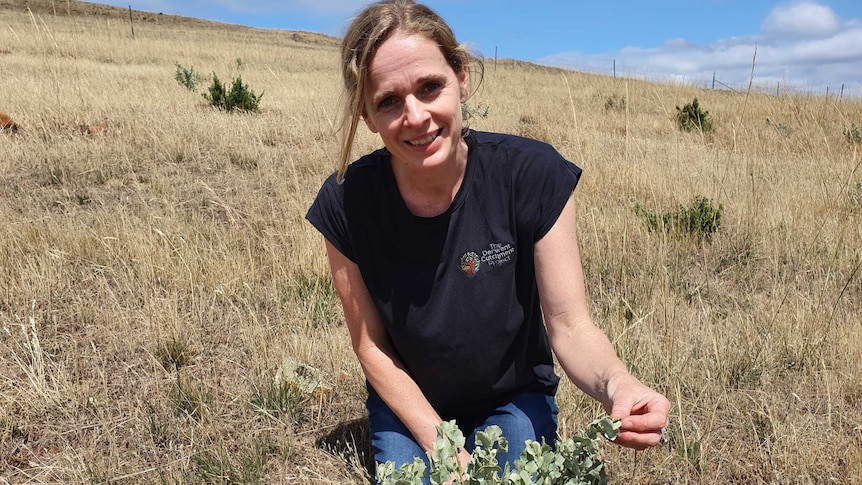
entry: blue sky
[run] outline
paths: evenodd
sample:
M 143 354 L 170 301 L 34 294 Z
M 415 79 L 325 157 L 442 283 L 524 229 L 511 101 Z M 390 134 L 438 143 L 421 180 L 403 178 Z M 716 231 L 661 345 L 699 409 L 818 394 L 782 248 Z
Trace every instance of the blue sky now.
M 476 51 L 491 59 L 494 55 L 610 75 L 616 65 L 617 74 L 660 80 L 670 79 L 711 85 L 712 78 L 739 90 L 747 85 L 756 48 L 755 83 L 773 87 L 778 84 L 821 92 L 828 88 L 836 94 L 843 84 L 846 93 L 862 95 L 862 0 L 652 0 L 615 0 L 611 2 L 564 0 L 505 1 L 497 0 L 428 0 L 424 2 L 443 16 L 452 26 L 460 41 L 470 43 Z M 98 3 L 213 20 L 256 27 L 309 31 L 341 36 L 350 18 L 368 2 L 361 0 L 103 0 Z

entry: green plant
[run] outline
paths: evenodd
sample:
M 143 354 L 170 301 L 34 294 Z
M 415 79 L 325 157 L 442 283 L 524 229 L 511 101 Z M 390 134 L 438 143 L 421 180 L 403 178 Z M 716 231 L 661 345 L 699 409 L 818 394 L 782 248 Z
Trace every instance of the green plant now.
M 842 133 L 844 134 L 845 138 L 849 144 L 862 144 L 862 132 L 860 132 L 860 128 L 853 122 L 850 127 L 843 130 Z
M 261 483 L 266 471 L 266 463 L 270 456 L 277 454 L 277 447 L 269 434 L 255 439 L 251 446 L 244 446 L 232 453 L 225 446 L 220 446 L 211 451 L 207 450 L 200 451 L 193 457 L 197 472 L 200 478 L 200 483 L 225 485 L 232 484 L 252 484 Z
M 473 106 L 467 103 L 462 104 L 462 113 L 464 121 L 467 121 L 476 117 L 486 119 L 490 112 L 490 107 L 482 102 L 479 102 L 477 105 Z
M 793 130 L 790 126 L 785 124 L 782 122 L 778 122 L 776 123 L 771 121 L 770 118 L 766 118 L 766 124 L 771 127 L 775 129 L 778 134 L 787 139 L 792 134 Z
M 684 131 L 689 132 L 695 129 L 699 130 L 704 133 L 712 131 L 712 123 L 708 112 L 701 109 L 697 98 L 694 98 L 692 102 L 684 105 L 681 109 L 678 105 L 677 108 L 676 122 L 679 129 Z
M 212 391 L 200 382 L 195 385 L 184 384 L 178 374 L 177 377 L 177 392 L 173 402 L 178 416 L 187 416 L 195 420 L 199 420 L 205 411 L 213 401 Z
M 285 416 L 294 424 L 299 424 L 302 420 L 306 409 L 313 395 L 305 392 L 292 382 L 285 380 L 270 381 L 253 386 L 250 402 L 257 411 L 274 417 Z
M 671 214 L 670 219 L 673 225 L 678 231 L 703 239 L 710 239 L 713 234 L 717 232 L 721 225 L 722 220 L 723 206 L 720 204 L 716 207 L 708 198 L 697 196 L 688 207 L 680 205 L 677 212 Z
M 333 322 L 338 318 L 340 307 L 340 301 L 331 278 L 329 274 L 322 274 L 312 271 L 295 271 L 291 287 L 282 287 L 283 303 L 295 304 L 302 308 L 306 325 L 311 328 L 317 328 Z
M 619 110 L 621 111 L 626 109 L 626 98 L 624 95 L 619 97 L 615 94 L 610 94 L 607 98 L 604 105 L 605 110 Z
M 701 239 L 709 240 L 720 228 L 722 220 L 723 208 L 721 204 L 715 206 L 711 200 L 697 195 L 689 206 L 679 205 L 677 210 L 664 213 L 660 215 L 645 208 L 639 204 L 635 205 L 634 210 L 637 215 L 643 218 L 648 228 L 652 232 L 662 229 L 669 232 L 673 230 L 679 233 Z
M 215 74 L 213 74 L 213 81 L 207 92 L 202 95 L 213 107 L 229 112 L 236 110 L 248 112 L 255 112 L 259 111 L 259 103 L 264 93 L 258 95 L 251 91 L 247 85 L 243 84 L 241 77 L 238 77 L 232 81 L 230 89 L 221 82 Z
M 174 79 L 181 85 L 192 91 L 195 91 L 199 82 L 203 80 L 203 76 L 195 71 L 193 67 L 187 67 L 175 62 L 176 68 Z
M 546 443 L 527 441 L 525 450 L 515 462 L 513 469 L 508 464 L 502 469 L 496 458 L 497 452 L 508 450 L 508 443 L 499 427 L 491 426 L 476 434 L 475 448 L 467 465 L 463 467 L 458 464 L 457 457 L 465 444 L 465 438 L 453 420 L 442 424 L 437 428 L 438 436 L 433 452 L 429 454 L 431 464 L 429 476 L 432 484 L 437 485 L 453 480 L 456 485 L 599 484 L 607 483 L 604 460 L 597 458 L 599 436 L 611 440 L 615 439 L 621 423 L 606 416 L 590 423 L 585 431 L 564 442 L 557 441 L 554 449 Z M 419 457 L 412 463 L 403 465 L 398 470 L 391 461 L 380 465 L 377 470 L 377 481 L 383 485 L 420 485 L 428 470 L 424 462 Z
M 848 195 L 850 202 L 851 206 L 858 208 L 862 207 L 862 182 L 857 182 L 854 188 L 848 189 Z

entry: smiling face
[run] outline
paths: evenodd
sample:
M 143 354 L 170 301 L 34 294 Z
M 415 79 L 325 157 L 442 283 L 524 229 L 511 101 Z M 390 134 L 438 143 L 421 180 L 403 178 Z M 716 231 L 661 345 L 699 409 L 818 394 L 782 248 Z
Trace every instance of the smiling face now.
M 461 137 L 463 125 L 461 106 L 467 99 L 467 73 L 463 70 L 456 74 L 434 41 L 419 35 L 406 36 L 396 32 L 380 45 L 369 67 L 369 85 L 365 95 L 364 121 L 370 130 L 378 134 L 391 154 L 394 163 L 408 169 L 466 163 L 466 145 Z

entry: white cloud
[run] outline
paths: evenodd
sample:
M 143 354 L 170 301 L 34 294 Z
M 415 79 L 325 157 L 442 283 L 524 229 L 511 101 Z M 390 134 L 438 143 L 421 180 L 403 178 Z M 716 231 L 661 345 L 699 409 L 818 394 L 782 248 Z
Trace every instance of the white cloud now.
M 801 37 L 816 38 L 821 38 L 833 35 L 841 30 L 841 21 L 830 7 L 814 3 L 800 3 L 786 7 L 780 6 L 775 8 L 763 22 L 761 26 L 766 35 L 772 38 L 797 38 Z
M 725 38 L 706 44 L 695 44 L 682 39 L 669 39 L 656 48 L 628 47 L 616 52 L 609 52 L 595 55 L 576 52 L 558 54 L 541 59 L 542 63 L 608 74 L 614 62 L 618 75 L 662 79 L 671 79 L 704 84 L 711 83 L 714 72 L 718 82 L 740 89 L 748 85 L 753 58 L 756 50 L 754 81 L 756 85 L 775 86 L 776 84 L 820 91 L 829 86 L 833 91 L 845 85 L 845 92 L 862 94 L 862 21 L 855 19 L 840 19 L 829 6 L 808 2 L 785 7 L 777 6 L 761 24 L 762 32 L 748 36 Z

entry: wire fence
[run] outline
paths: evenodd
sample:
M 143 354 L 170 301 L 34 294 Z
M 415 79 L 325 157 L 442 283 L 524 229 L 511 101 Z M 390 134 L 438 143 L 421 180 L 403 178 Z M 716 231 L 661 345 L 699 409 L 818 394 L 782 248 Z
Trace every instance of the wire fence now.
M 759 78 L 755 75 L 754 79 L 741 81 L 723 78 L 719 69 L 706 74 L 694 75 L 648 73 L 635 70 L 621 64 L 617 64 L 616 60 L 609 60 L 605 63 L 576 64 L 568 63 L 558 63 L 548 64 L 564 69 L 592 74 L 647 81 L 652 82 L 668 83 L 691 86 L 706 89 L 743 93 L 751 91 L 779 96 L 788 95 L 809 95 L 814 96 L 823 95 L 839 99 L 857 99 L 862 98 L 862 86 L 859 82 L 834 85 L 824 84 L 817 85 L 769 78 Z

